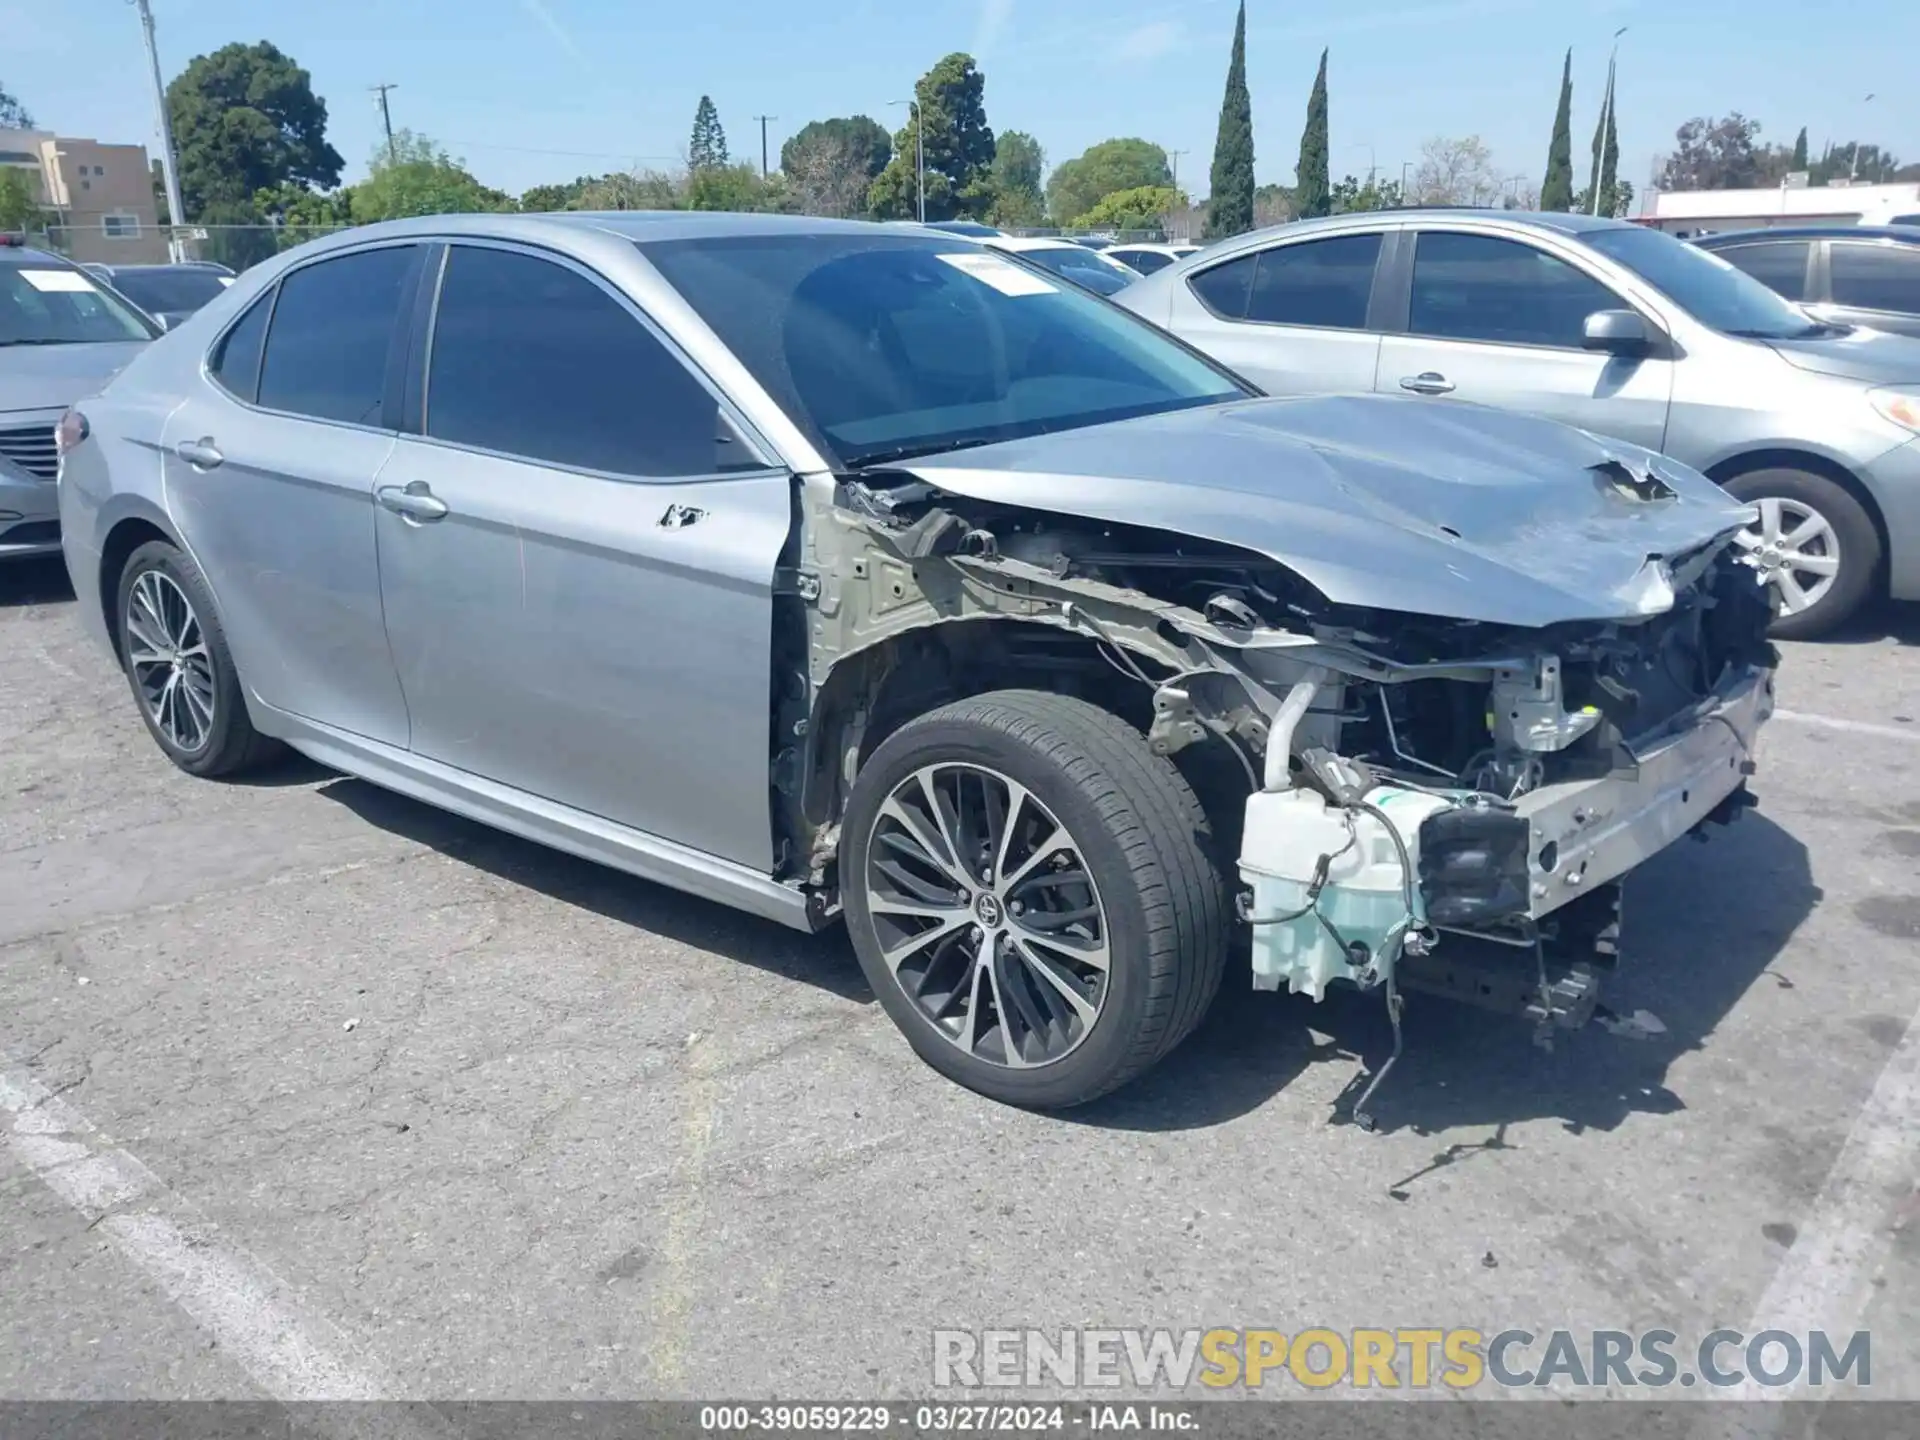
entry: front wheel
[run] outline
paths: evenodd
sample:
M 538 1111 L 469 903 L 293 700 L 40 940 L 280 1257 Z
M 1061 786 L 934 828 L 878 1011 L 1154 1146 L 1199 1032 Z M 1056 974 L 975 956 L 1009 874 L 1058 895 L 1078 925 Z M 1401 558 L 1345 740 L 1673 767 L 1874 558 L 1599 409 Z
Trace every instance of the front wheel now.
M 1748 562 L 1777 597 L 1777 617 L 1770 632 L 1781 639 L 1804 640 L 1826 634 L 1852 616 L 1869 597 L 1879 569 L 1882 547 L 1871 515 L 1844 486 L 1825 476 L 1792 469 L 1766 469 L 1738 476 L 1724 486 L 1732 496 L 1756 504 L 1760 518 L 1737 537 Z
M 1218 987 L 1227 941 L 1227 900 L 1201 807 L 1181 774 L 1120 719 L 1083 701 L 1041 692 L 1001 691 L 949 704 L 911 721 L 885 741 L 862 769 L 848 802 L 840 873 L 850 931 L 869 985 L 920 1056 L 948 1077 L 991 1098 L 1022 1106 L 1057 1107 L 1086 1102 L 1127 1082 L 1173 1049 L 1199 1022 Z

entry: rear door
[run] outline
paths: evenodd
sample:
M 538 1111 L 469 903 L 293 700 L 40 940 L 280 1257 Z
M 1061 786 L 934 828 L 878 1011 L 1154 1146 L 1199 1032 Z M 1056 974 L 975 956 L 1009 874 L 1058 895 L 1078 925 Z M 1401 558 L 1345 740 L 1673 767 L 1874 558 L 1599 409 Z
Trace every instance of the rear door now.
M 543 250 L 464 241 L 449 246 L 420 350 L 421 393 L 409 403 L 409 427 L 378 479 L 376 507 L 386 626 L 412 720 L 412 749 L 421 757 L 764 871 L 772 869 L 770 791 L 773 581 L 792 515 L 792 477 L 759 454 L 713 391 L 624 295 L 585 268 Z
M 1387 235 L 1379 231 L 1296 241 L 1241 255 L 1193 273 L 1174 300 L 1174 332 L 1274 396 L 1371 391 L 1381 337 L 1368 327 L 1376 270 Z
M 1381 343 L 1377 388 L 1383 392 L 1419 394 L 1439 403 L 1463 400 L 1540 415 L 1655 449 L 1662 449 L 1673 384 L 1673 362 L 1660 356 L 1624 357 L 1585 350 L 1582 341 L 1585 319 L 1591 312 L 1635 308 L 1587 270 L 1539 246 L 1502 236 L 1436 228 L 1423 230 L 1415 237 L 1404 334 L 1388 334 Z
M 1888 239 L 1858 240 L 1834 239 L 1827 243 L 1825 300 L 1812 308 L 1824 319 L 1920 337 L 1920 245 Z
M 223 333 L 163 433 L 163 465 L 169 510 L 212 587 L 240 670 L 260 700 L 277 709 L 395 746 L 408 742 L 407 716 L 385 637 L 375 551 L 373 481 L 396 442 L 387 401 L 424 248 L 405 242 L 331 256 L 291 270 Z

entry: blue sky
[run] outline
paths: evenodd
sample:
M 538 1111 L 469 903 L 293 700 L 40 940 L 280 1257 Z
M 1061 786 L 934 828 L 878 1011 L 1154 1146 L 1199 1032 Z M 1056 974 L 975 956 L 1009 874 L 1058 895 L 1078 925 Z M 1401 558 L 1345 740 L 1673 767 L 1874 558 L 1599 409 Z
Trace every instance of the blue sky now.
M 758 158 L 757 114 L 768 113 L 771 149 L 807 119 L 863 112 L 896 129 L 902 112 L 888 107 L 943 53 L 969 50 L 984 68 L 989 122 L 1037 134 L 1052 164 L 1110 135 L 1141 135 L 1178 151 L 1181 178 L 1204 191 L 1233 20 L 1233 0 L 851 0 L 819 7 L 774 0 L 153 0 L 165 74 L 227 41 L 270 39 L 308 68 L 330 111 L 330 135 L 356 177 L 379 133 L 370 84 L 391 80 L 394 121 L 441 140 L 484 181 L 508 190 L 617 167 L 669 167 L 684 148 L 699 95 L 712 94 L 737 157 Z M 1624 177 L 1639 185 L 1684 118 L 1739 109 L 1764 122 L 1764 137 L 1788 142 L 1804 123 L 1815 145 L 1858 132 L 1920 162 L 1920 93 L 1911 65 L 1920 48 L 1920 5 L 1911 0 L 1847 0 L 1822 18 L 1787 0 L 1250 0 L 1248 48 L 1259 179 L 1289 180 L 1319 49 L 1329 45 L 1333 170 L 1397 176 L 1428 136 L 1480 134 L 1503 172 L 1541 179 L 1563 49 L 1575 47 L 1575 168 L 1583 180 L 1611 33 L 1623 24 L 1619 109 Z M 153 115 L 136 11 L 124 0 L 0 0 L 0 78 L 50 129 L 105 140 L 151 140 Z

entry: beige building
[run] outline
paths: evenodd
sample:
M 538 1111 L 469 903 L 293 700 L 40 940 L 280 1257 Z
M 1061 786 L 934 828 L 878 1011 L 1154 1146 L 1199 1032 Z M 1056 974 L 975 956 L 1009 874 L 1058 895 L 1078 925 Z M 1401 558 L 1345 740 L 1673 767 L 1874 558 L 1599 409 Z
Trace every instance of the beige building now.
M 168 257 L 167 237 L 158 224 L 147 151 L 143 145 L 107 143 L 28 130 L 0 129 L 0 165 L 29 173 L 34 194 L 47 213 L 49 235 L 56 247 L 77 261 L 109 263 L 164 262 Z

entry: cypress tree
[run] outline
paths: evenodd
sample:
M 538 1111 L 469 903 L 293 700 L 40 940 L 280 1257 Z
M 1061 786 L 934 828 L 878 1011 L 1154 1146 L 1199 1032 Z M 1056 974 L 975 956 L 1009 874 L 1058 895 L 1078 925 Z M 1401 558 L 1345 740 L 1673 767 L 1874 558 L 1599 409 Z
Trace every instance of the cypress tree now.
M 1573 202 L 1571 160 L 1570 117 L 1572 98 L 1571 69 L 1571 52 L 1569 48 L 1563 67 L 1563 76 L 1550 146 L 1546 173 L 1541 190 L 1540 205 L 1542 212 L 1569 211 Z
M 1600 213 L 1605 216 L 1615 216 L 1621 208 L 1617 174 L 1619 155 L 1617 128 L 1617 100 L 1610 100 L 1607 110 L 1607 124 L 1600 179 L 1601 208 Z
M 1315 82 L 1311 92 L 1296 170 L 1295 209 L 1301 219 L 1331 214 L 1331 203 L 1328 142 L 1327 51 L 1323 49 Z
M 727 143 L 716 109 L 709 96 L 701 95 L 692 129 L 688 155 L 689 168 L 695 170 L 725 167 L 729 162 Z
M 1240 1 L 1212 164 L 1206 230 L 1209 240 L 1234 235 L 1252 228 L 1255 181 L 1251 107 L 1245 72 L 1245 0 Z
M 1804 125 L 1799 132 L 1792 153 L 1789 168 L 1791 172 L 1803 172 L 1809 169 L 1808 136 Z

